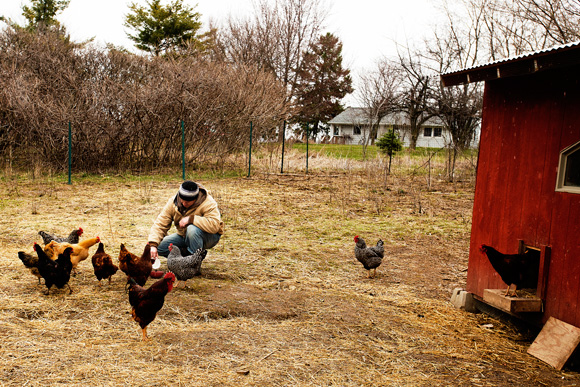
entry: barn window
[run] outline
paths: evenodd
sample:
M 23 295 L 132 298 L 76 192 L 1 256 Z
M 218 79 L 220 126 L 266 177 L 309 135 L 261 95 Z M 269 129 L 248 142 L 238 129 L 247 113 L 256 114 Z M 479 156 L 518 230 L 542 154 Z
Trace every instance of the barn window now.
M 436 137 L 441 137 L 442 135 L 442 128 L 434 128 L 434 131 L 433 136 Z
M 428 127 L 425 127 L 424 130 L 424 137 L 431 137 L 432 135 L 432 128 Z
M 334 134 L 334 136 L 338 136 L 339 134 L 339 128 L 338 126 L 334 126 L 333 136 Z
M 561 152 L 560 157 L 556 190 L 565 192 L 580 193 L 580 141 L 574 145 L 565 149 Z
M 360 135 L 361 133 L 361 127 L 359 126 L 354 126 L 353 133 L 355 135 Z

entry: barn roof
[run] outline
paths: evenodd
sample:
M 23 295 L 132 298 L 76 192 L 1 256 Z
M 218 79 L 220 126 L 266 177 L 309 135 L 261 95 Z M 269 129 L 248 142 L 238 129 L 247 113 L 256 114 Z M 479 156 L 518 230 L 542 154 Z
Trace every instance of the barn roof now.
M 550 48 L 524 54 L 453 72 L 445 73 L 440 76 L 444 86 L 450 86 L 475 82 L 492 80 L 514 76 L 525 75 L 534 73 L 545 70 L 571 66 L 580 64 L 580 41 L 570 43 Z
M 363 125 L 368 123 L 368 118 L 365 114 L 365 108 L 359 107 L 347 107 L 344 111 L 333 118 L 328 122 L 329 124 L 340 125 Z M 380 124 L 387 125 L 409 125 L 408 117 L 403 113 L 391 113 L 381 119 Z M 443 126 L 443 122 L 437 117 L 431 117 L 422 125 L 437 126 Z

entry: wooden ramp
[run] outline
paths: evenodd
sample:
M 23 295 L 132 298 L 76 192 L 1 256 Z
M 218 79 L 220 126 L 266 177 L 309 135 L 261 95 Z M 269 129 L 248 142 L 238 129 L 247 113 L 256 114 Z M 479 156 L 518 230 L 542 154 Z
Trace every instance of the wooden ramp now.
M 580 342 L 580 328 L 571 325 L 552 317 L 550 317 L 537 337 L 529 348 L 527 352 L 531 355 L 551 365 L 558 370 L 561 370 L 568 359 L 572 354 Z
M 542 300 L 538 297 L 508 297 L 504 295 L 506 290 L 504 289 L 484 289 L 483 298 L 484 302 L 496 308 L 509 313 L 519 313 L 542 312 Z

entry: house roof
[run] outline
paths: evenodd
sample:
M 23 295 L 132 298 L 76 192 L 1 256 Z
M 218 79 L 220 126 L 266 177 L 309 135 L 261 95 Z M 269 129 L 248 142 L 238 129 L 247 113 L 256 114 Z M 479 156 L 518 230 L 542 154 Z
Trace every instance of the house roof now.
M 571 66 L 580 64 L 580 41 L 570 43 L 550 48 L 528 53 L 457 71 L 441 74 L 440 78 L 444 86 L 450 86 L 475 82 L 492 80 L 514 76 L 525 75 L 547 70 Z
M 365 108 L 357 107 L 347 107 L 346 110 L 336 116 L 328 122 L 329 124 L 340 125 L 352 125 L 356 124 L 359 125 L 368 123 L 368 118 L 365 114 Z M 383 125 L 409 125 L 409 121 L 405 113 L 391 113 L 381 119 L 380 124 Z M 432 117 L 426 121 L 423 125 L 436 126 L 443 126 L 443 122 L 437 117 Z

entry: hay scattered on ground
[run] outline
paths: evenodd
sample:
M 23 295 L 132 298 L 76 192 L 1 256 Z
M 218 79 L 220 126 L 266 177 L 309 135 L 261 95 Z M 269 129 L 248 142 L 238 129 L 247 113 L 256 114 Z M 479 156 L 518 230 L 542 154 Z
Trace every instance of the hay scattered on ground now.
M 426 175 L 393 174 L 386 180 L 375 164 L 356 163 L 346 168 L 319 169 L 315 161 L 309 176 L 298 170 L 282 176 L 262 168 L 254 177 L 204 181 L 221 205 L 227 232 L 203 263 L 202 274 L 168 295 L 164 307 L 149 328 L 150 343 L 141 343 L 137 325 L 131 320 L 123 276 L 117 273 L 111 284 L 99 288 L 89 260 L 80 263 L 81 273 L 70 281 L 75 293 L 53 289 L 49 296 L 16 257 L 19 250 L 30 251 L 40 229 L 66 235 L 74 227 L 82 226 L 86 237 L 101 236 L 107 252 L 117 259 L 120 243 L 139 253 L 146 242 L 150 225 L 168 196 L 174 194 L 181 180 L 149 182 L 115 178 L 69 185 L 51 180 L 6 180 L 0 186 L 3 221 L 0 227 L 0 319 L 0 386 L 45 385 L 182 385 L 186 386 L 329 385 L 346 386 L 377 385 L 406 386 L 436 385 L 471 386 L 562 386 L 580 383 L 578 373 L 558 371 L 525 353 L 533 333 L 483 314 L 474 315 L 454 309 L 448 302 L 452 289 L 465 284 L 473 191 L 473 182 L 445 183 L 434 174 L 431 189 L 426 190 Z M 387 256 L 375 279 L 369 279 L 352 252 L 356 233 L 373 244 L 379 237 L 385 241 Z

